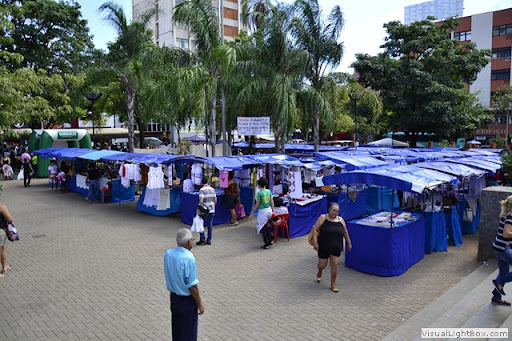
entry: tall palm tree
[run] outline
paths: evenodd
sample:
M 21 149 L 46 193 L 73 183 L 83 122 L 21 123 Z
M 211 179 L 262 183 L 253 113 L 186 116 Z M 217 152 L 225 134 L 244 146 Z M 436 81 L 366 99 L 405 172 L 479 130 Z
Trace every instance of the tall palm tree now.
M 236 52 L 232 46 L 228 45 L 223 45 L 220 33 L 219 20 L 210 0 L 191 0 L 182 3 L 175 7 L 173 18 L 176 23 L 185 25 L 196 39 L 196 48 L 193 53 L 199 62 L 195 65 L 182 69 L 181 74 L 181 82 L 184 84 L 187 91 L 195 91 L 197 94 L 204 93 L 205 86 L 207 86 L 208 103 L 210 119 L 209 123 L 211 142 L 212 156 L 215 156 L 215 150 L 217 133 L 216 124 L 218 90 L 219 90 L 225 80 L 226 73 L 234 66 L 236 59 Z
M 248 28 L 250 32 L 254 32 L 263 26 L 263 22 L 265 21 L 265 17 L 269 11 L 276 8 L 276 6 L 272 0 L 241 0 L 242 10 L 242 23 Z
M 291 33 L 295 39 L 295 43 L 297 47 L 308 52 L 310 62 L 307 69 L 306 77 L 311 86 L 305 95 L 308 105 L 307 109 L 312 111 L 313 115 L 313 135 L 315 150 L 318 152 L 320 124 L 320 115 L 332 115 L 332 106 L 325 91 L 333 90 L 327 85 L 333 83 L 325 79 L 327 70 L 328 71 L 340 64 L 343 53 L 343 45 L 339 40 L 340 35 L 344 25 L 344 20 L 343 15 L 339 6 L 335 6 L 325 21 L 317 0 L 296 0 L 291 8 L 294 17 L 291 24 Z
M 100 6 L 99 11 L 105 15 L 105 20 L 111 24 L 116 30 L 118 35 L 117 40 L 113 43 L 109 44 L 109 52 L 106 57 L 106 63 L 99 68 L 95 69 L 96 73 L 96 77 L 104 81 L 115 79 L 119 82 L 123 91 L 124 91 L 127 111 L 128 145 L 129 151 L 133 153 L 134 145 L 134 126 L 137 101 L 137 96 L 141 75 L 141 59 L 144 53 L 155 46 L 152 41 L 152 34 L 147 25 L 151 18 L 156 12 L 156 10 L 150 10 L 133 22 L 129 24 L 122 7 L 113 1 L 109 1 Z
M 284 143 L 292 128 L 292 124 L 297 112 L 297 95 L 301 87 L 301 79 L 303 78 L 307 61 L 307 54 L 303 51 L 293 48 L 288 38 L 288 27 L 289 23 L 287 15 L 282 9 L 274 8 L 266 13 L 265 18 L 261 21 L 259 31 L 253 38 L 252 42 L 246 48 L 238 65 L 241 77 L 245 77 L 244 84 L 235 99 L 235 104 L 244 111 L 251 113 L 256 107 L 260 114 L 270 116 L 275 137 L 275 152 L 284 152 Z

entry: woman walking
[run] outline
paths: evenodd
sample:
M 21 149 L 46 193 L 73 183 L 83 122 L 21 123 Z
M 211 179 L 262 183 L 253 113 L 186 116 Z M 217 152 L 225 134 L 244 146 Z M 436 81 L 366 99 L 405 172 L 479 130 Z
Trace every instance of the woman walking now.
M 229 180 L 227 190 L 226 188 L 225 193 L 227 200 L 227 204 L 231 214 L 232 218 L 228 225 L 235 226 L 239 224 L 237 218 L 237 214 L 235 209 L 239 201 L 240 195 L 240 191 L 239 187 L 237 183 L 234 179 L 233 173 L 231 171 L 228 176 Z
M 253 216 L 255 211 L 258 210 L 257 225 L 257 232 L 262 234 L 264 242 L 264 245 L 261 246 L 262 249 L 269 249 L 271 244 L 271 240 L 270 233 L 268 228 L 264 228 L 270 219 L 272 215 L 274 208 L 274 204 L 271 191 L 265 188 L 268 186 L 268 180 L 263 177 L 258 180 L 257 184 L 260 190 L 257 194 L 256 199 L 256 203 L 253 208 L 249 216 Z
M 331 283 L 330 290 L 336 293 L 339 291 L 336 285 L 336 279 L 338 271 L 339 257 L 340 257 L 343 244 L 343 237 L 347 242 L 347 249 L 349 252 L 352 248 L 351 241 L 347 230 L 345 222 L 342 218 L 338 216 L 340 206 L 336 203 L 330 203 L 328 209 L 328 214 L 321 215 L 317 220 L 313 228 L 313 247 L 318 253 L 319 260 L 318 263 L 318 271 L 316 277 L 317 282 L 321 282 L 322 278 L 322 271 L 326 268 L 328 261 L 330 261 L 331 279 Z
M 5 205 L 0 205 L 0 262 L 2 266 L 2 270 L 0 272 L 0 278 L 4 277 L 4 274 L 12 268 L 7 264 L 7 252 L 6 248 L 7 234 L 7 229 L 9 224 L 12 224 L 13 219 L 10 213 Z
M 493 291 L 493 297 L 491 300 L 492 303 L 498 305 L 510 306 L 512 304 L 502 299 L 502 295 L 505 295 L 504 288 L 505 284 L 512 281 L 512 274 L 509 267 L 512 263 L 512 251 L 510 247 L 510 243 L 512 240 L 512 195 L 501 202 L 501 206 L 500 221 L 497 234 L 493 243 L 493 250 L 497 257 L 499 272 L 497 278 L 493 282 L 495 288 Z

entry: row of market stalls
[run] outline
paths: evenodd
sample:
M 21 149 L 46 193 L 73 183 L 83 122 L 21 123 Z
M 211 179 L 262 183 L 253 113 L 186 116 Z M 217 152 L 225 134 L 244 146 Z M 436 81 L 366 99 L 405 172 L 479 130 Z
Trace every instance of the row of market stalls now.
M 444 148 L 427 149 L 361 148 L 357 150 L 325 150 L 314 154 L 305 144 L 304 149 L 296 148 L 294 156 L 279 154 L 264 154 L 218 157 L 202 157 L 161 154 L 134 154 L 108 150 L 98 151 L 76 148 L 48 148 L 34 152 L 41 158 L 55 158 L 73 163 L 68 189 L 84 196 L 88 194 L 85 173 L 88 161 L 100 162 L 105 175 L 100 184 L 110 195 L 107 201 L 118 203 L 135 200 L 135 186 L 140 186 L 141 194 L 138 198 L 137 209 L 148 214 L 159 215 L 181 214 L 181 222 L 191 225 L 199 199 L 198 191 L 202 175 L 209 175 L 218 197 L 214 225 L 229 223 L 231 217 L 222 189 L 227 187 L 228 172 L 233 172 L 241 190 L 241 200 L 247 213 L 253 208 L 257 179 L 264 176 L 269 179 L 269 189 L 289 203 L 289 226 L 291 238 L 307 234 L 318 217 L 327 211 L 328 202 L 339 202 L 341 215 L 347 221 L 354 247 L 346 256 L 346 265 L 357 270 L 382 276 L 395 276 L 403 273 L 428 253 L 447 250 L 448 242 L 460 247 L 463 233 L 476 233 L 479 223 L 480 205 L 478 199 L 481 191 L 486 185 L 486 180 L 501 169 L 500 150 L 460 150 Z M 194 187 L 183 190 L 186 178 L 191 180 Z

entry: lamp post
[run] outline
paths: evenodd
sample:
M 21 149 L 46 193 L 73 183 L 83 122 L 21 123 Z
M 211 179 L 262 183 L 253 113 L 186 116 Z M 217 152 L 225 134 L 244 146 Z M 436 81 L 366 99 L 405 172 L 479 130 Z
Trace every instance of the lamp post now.
M 355 126 L 354 138 L 354 145 L 356 149 L 357 150 L 359 142 L 358 139 L 358 126 L 357 107 L 357 99 L 353 94 L 349 94 L 350 100 L 353 101 L 354 105 Z
M 206 125 L 205 133 L 206 145 L 206 157 L 208 157 L 208 143 L 209 145 L 208 136 L 208 122 L 209 118 L 208 111 L 208 84 L 205 84 L 205 113 L 206 121 L 205 119 Z
M 102 93 L 95 94 L 94 92 L 90 92 L 86 94 L 86 98 L 90 101 L 91 101 L 91 117 L 93 129 L 92 140 L 94 145 L 95 126 L 94 117 L 94 105 L 95 101 L 102 97 Z

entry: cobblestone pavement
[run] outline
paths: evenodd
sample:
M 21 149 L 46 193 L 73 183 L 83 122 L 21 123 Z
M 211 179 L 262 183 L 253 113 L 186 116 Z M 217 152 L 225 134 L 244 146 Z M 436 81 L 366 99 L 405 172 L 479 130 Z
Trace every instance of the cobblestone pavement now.
M 0 340 L 71 340 L 84 339 L 127 340 L 170 340 L 169 294 L 166 289 L 163 271 L 163 254 L 166 249 L 175 245 L 175 232 L 184 226 L 177 217 L 157 217 L 137 212 L 134 203 L 119 204 L 90 204 L 75 193 L 54 193 L 44 184 L 46 180 L 36 180 L 31 188 L 24 188 L 20 181 L 3 181 L 0 202 L 9 206 L 20 232 L 21 242 L 8 243 L 8 262 L 13 268 L 0 282 Z M 262 241 L 255 231 L 255 219 L 245 220 L 239 227 L 214 227 L 213 245 L 196 247 L 201 294 L 207 311 L 200 317 L 199 340 L 379 340 L 438 297 L 480 265 L 476 260 L 477 236 L 464 236 L 464 244 L 461 248 L 449 247 L 448 252 L 429 255 L 402 276 L 387 278 L 369 275 L 346 268 L 341 261 L 338 295 L 329 290 L 329 272 L 325 271 L 323 283 L 315 283 L 317 257 L 304 236 L 288 241 L 281 239 L 269 250 L 260 250 Z

